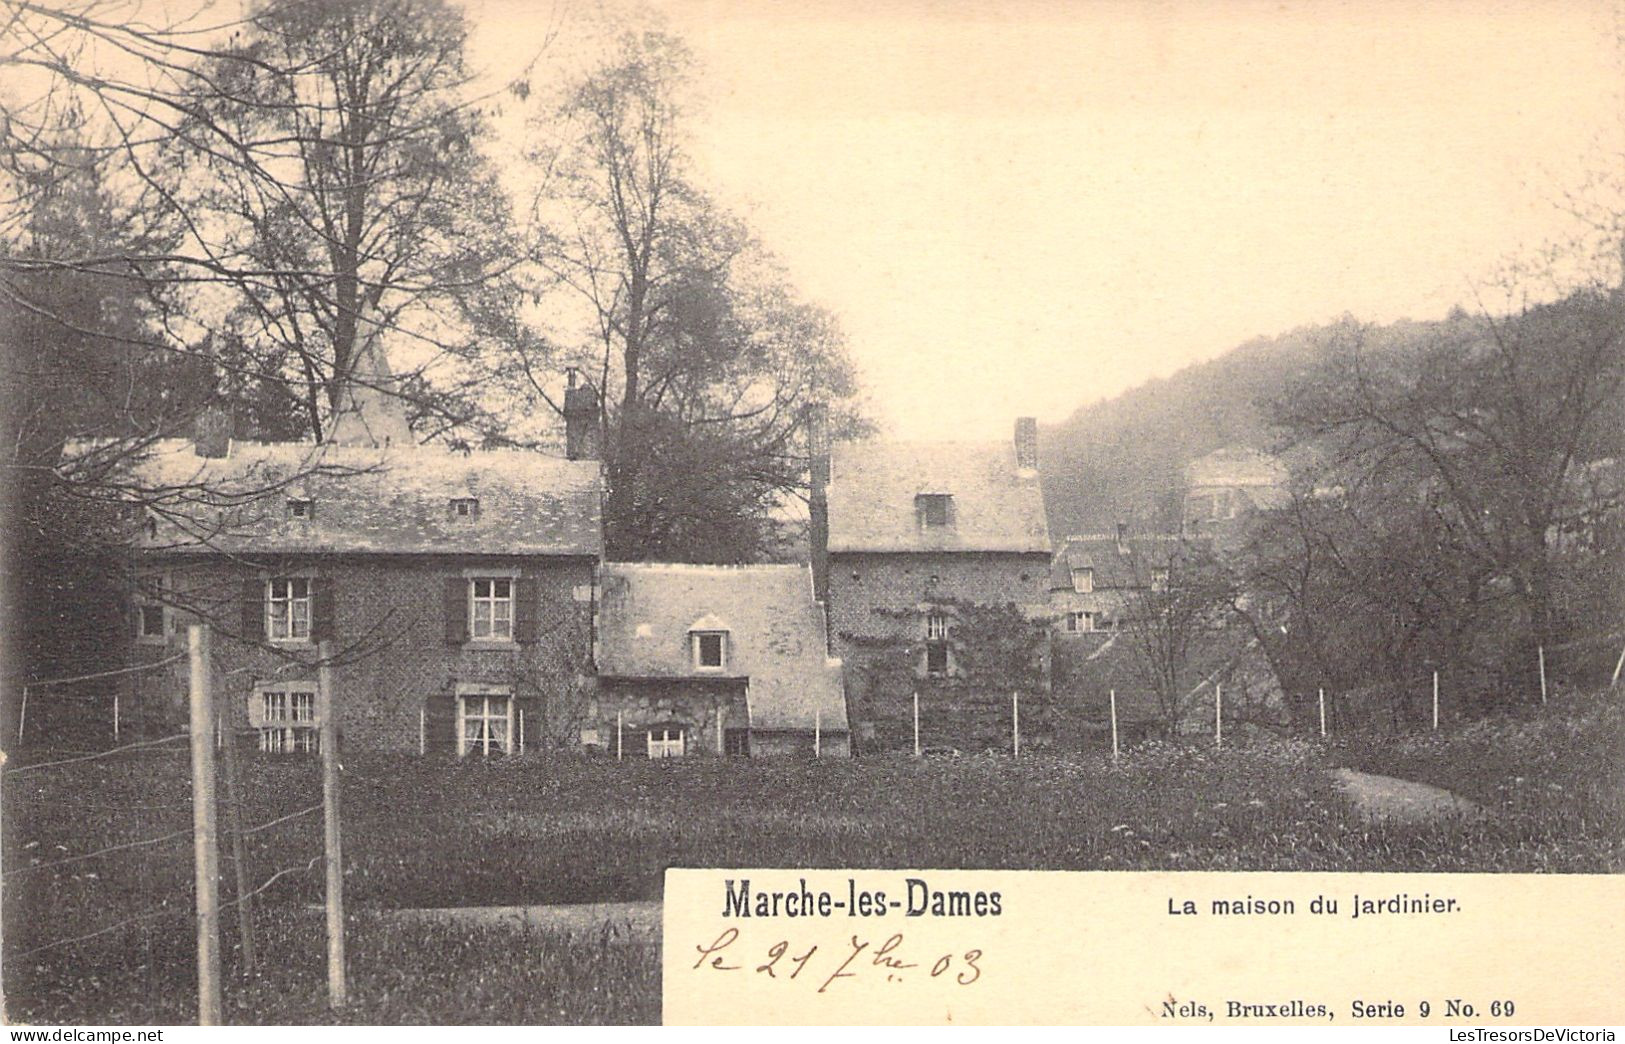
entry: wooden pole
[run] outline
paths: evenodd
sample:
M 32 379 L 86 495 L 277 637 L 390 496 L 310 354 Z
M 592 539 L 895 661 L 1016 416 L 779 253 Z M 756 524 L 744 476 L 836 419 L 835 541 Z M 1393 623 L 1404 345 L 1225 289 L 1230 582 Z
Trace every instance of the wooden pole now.
M 919 702 L 918 691 L 913 692 L 913 754 L 917 758 L 921 755 L 919 722 Z
M 814 751 L 815 758 L 821 757 L 821 709 L 815 707 Z
M 1222 684 L 1216 682 L 1215 687 L 1215 734 L 1216 748 L 1222 749 Z
M 1439 726 L 1439 673 L 1435 669 L 1432 676 L 1432 729 L 1437 730 Z
M 1621 675 L 1622 669 L 1625 669 L 1625 648 L 1623 648 L 1612 675 L 1609 688 L 1611 689 L 1618 684 Z
M 113 735 L 114 745 L 118 744 L 120 736 L 120 698 L 119 693 L 115 691 L 113 698 Z
M 28 689 L 25 685 L 22 689 L 21 696 L 19 714 L 19 723 L 17 737 L 19 745 L 22 743 L 25 734 L 26 714 L 28 695 Z
M 1548 702 L 1548 693 L 1546 667 L 1543 644 L 1537 645 L 1541 701 L 1544 706 Z
M 426 709 L 420 707 L 419 720 L 419 751 L 420 757 L 426 753 Z
M 1318 691 L 1319 715 L 1319 730 L 1320 736 L 1324 738 L 1327 734 L 1326 723 L 1325 692 L 1322 686 Z
M 616 755 L 618 761 L 622 760 L 623 752 L 623 721 L 624 711 L 617 711 L 617 720 Z
M 249 875 L 245 850 L 242 820 L 242 794 L 235 736 L 232 729 L 227 728 L 223 752 L 226 772 L 227 794 L 227 811 L 236 891 L 235 896 L 242 961 L 242 975 L 251 976 L 257 963 L 253 928 L 252 901 L 249 895 Z M 228 710 L 221 718 L 229 718 L 230 714 Z
M 716 708 L 716 752 L 720 756 L 725 754 L 724 733 L 724 721 L 725 707 L 719 702 Z
M 1020 752 L 1019 702 L 1019 693 L 1012 692 L 1012 699 L 1013 756 L 1019 758 Z
M 219 1026 L 221 1014 L 221 987 L 219 975 L 219 935 L 218 852 L 216 830 L 215 766 L 212 734 L 214 722 L 211 687 L 208 631 L 206 625 L 194 624 L 188 627 L 190 670 L 190 739 L 193 791 L 194 859 L 197 934 L 198 1018 L 199 1026 Z
M 520 754 L 525 754 L 525 717 L 523 708 L 518 709 L 518 749 Z
M 1112 750 L 1114 761 L 1118 759 L 1120 754 L 1117 709 L 1114 688 L 1109 691 Z
M 343 901 L 342 850 L 339 801 L 340 797 L 337 714 L 331 664 L 331 641 L 323 640 L 319 645 L 318 693 L 320 722 L 323 796 L 329 1006 L 335 1009 L 343 1007 L 347 1000 Z

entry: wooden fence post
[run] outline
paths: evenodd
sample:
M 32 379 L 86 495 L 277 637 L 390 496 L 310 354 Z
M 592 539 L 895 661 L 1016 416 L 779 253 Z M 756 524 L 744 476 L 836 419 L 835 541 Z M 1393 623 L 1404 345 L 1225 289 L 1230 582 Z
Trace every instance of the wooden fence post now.
M 1323 738 L 1327 735 L 1326 718 L 1325 695 L 1323 686 L 1318 691 L 1319 721 L 1319 734 Z
M 1435 669 L 1432 674 L 1432 729 L 1436 731 L 1439 726 L 1439 672 Z
M 1013 757 L 1019 758 L 1020 754 L 1019 693 L 1012 692 Z
M 318 692 L 320 723 L 326 883 L 326 911 L 329 1005 L 336 1010 L 347 1003 L 343 899 L 343 879 L 338 748 L 337 708 L 334 698 L 331 658 L 331 641 L 325 639 L 319 643 Z
M 208 632 L 206 625 L 194 624 L 188 627 L 190 670 L 190 740 L 193 787 L 194 863 L 196 907 L 198 990 L 198 1022 L 200 1026 L 219 1026 L 221 1011 L 221 986 L 219 976 L 219 933 L 218 852 L 216 830 L 215 768 L 213 743 L 214 719 L 211 687 Z
M 28 688 L 26 685 L 22 687 L 21 693 L 17 739 L 19 746 L 23 742 L 25 734 L 26 716 L 28 697 Z
M 1541 701 L 1544 706 L 1548 700 L 1548 691 L 1546 667 L 1543 643 L 1537 646 Z
M 917 690 L 913 694 L 913 754 L 917 758 L 921 755 L 919 721 L 919 698 Z
M 617 711 L 616 757 L 618 761 L 622 760 L 623 754 L 623 723 L 624 711 Z
M 113 703 L 112 707 L 113 715 L 113 736 L 114 746 L 118 745 L 120 734 L 120 698 L 119 694 L 116 690 L 113 696 Z
M 815 707 L 814 748 L 814 755 L 816 759 L 821 756 L 821 709 Z
M 256 958 L 251 899 L 249 895 L 249 875 L 245 851 L 242 817 L 242 794 L 234 730 L 227 723 L 223 752 L 226 772 L 228 825 L 231 832 L 231 845 L 236 891 L 235 900 L 242 957 L 242 974 L 246 977 L 255 972 Z M 229 708 L 219 716 L 222 720 L 231 718 Z
M 1119 737 L 1115 689 L 1110 689 L 1109 694 L 1112 752 L 1114 761 L 1119 758 Z
M 1625 648 L 1623 648 L 1612 675 L 1609 688 L 1611 689 L 1618 684 L 1621 674 L 1622 669 L 1625 669 Z
M 1217 749 L 1222 749 L 1222 684 L 1216 682 L 1215 687 L 1215 740 Z

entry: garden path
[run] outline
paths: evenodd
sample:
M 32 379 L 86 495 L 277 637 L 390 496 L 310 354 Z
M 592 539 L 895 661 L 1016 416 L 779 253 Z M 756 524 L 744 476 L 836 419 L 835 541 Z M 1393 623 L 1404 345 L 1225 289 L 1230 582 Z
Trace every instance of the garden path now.
M 629 943 L 656 943 L 660 940 L 661 904 L 658 900 L 634 902 L 408 909 L 389 911 L 381 916 L 398 919 L 425 920 L 449 920 L 486 925 L 507 924 L 594 938 L 601 936 L 610 942 Z
M 1368 822 L 1424 823 L 1452 817 L 1472 817 L 1485 814 L 1479 805 L 1448 790 L 1422 783 L 1339 768 L 1331 772 L 1332 780 Z

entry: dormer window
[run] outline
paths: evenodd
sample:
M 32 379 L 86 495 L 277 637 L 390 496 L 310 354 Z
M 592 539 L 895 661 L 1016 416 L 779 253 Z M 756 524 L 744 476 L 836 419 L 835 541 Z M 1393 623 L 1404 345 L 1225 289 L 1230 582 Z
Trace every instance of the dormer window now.
M 290 499 L 287 504 L 288 518 L 296 520 L 311 520 L 314 516 L 314 501 L 310 499 Z
M 1094 570 L 1090 567 L 1078 567 L 1071 570 L 1072 583 L 1074 591 L 1078 593 L 1091 593 L 1094 589 Z
M 700 631 L 691 633 L 692 656 L 694 668 L 700 671 L 720 671 L 725 668 L 726 652 L 726 632 L 718 631 Z
M 478 498 L 467 497 L 452 498 L 449 502 L 449 509 L 451 517 L 455 520 L 462 520 L 471 521 L 478 518 L 480 509 Z
M 919 523 L 924 528 L 946 527 L 950 525 L 952 512 L 952 495 L 945 493 L 921 493 L 916 495 L 916 506 Z

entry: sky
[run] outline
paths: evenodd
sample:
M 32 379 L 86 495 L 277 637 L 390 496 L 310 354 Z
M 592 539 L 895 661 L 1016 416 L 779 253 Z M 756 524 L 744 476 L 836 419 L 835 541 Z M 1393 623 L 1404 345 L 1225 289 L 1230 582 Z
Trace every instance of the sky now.
M 705 104 L 691 152 L 720 201 L 745 214 L 805 297 L 838 315 L 878 419 L 895 438 L 1002 438 L 1018 414 L 1056 423 L 1075 409 L 1244 342 L 1349 313 L 1369 321 L 1437 317 L 1473 297 L 1501 262 L 1573 233 L 1559 197 L 1625 149 L 1621 8 L 1602 2 L 1489 3 L 977 2 L 652 0 L 703 63 Z M 471 0 L 475 60 L 496 75 L 523 64 L 549 29 L 568 36 L 571 12 L 513 0 Z

